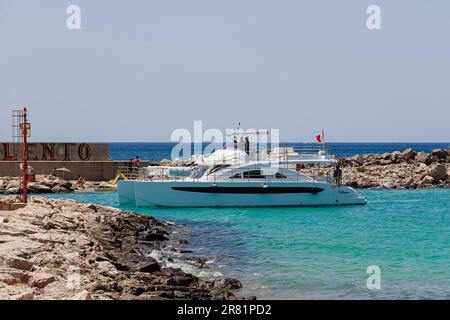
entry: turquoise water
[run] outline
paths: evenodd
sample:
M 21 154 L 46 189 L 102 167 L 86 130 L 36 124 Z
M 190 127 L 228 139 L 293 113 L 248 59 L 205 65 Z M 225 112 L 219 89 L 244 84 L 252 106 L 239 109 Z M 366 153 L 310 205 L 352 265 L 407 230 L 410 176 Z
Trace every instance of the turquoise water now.
M 369 204 L 365 206 L 294 208 L 198 208 L 192 209 L 119 207 L 117 194 L 79 194 L 58 196 L 134 210 L 140 213 L 174 221 L 193 232 L 189 240 L 189 246 L 201 254 L 215 258 L 217 267 L 224 274 L 240 279 L 244 285 L 243 294 L 253 294 L 260 298 L 279 299 L 362 299 L 366 298 L 385 299 L 450 299 L 450 189 L 434 189 L 430 190 L 401 191 L 397 190 L 362 191 L 369 199 Z M 367 275 L 366 270 L 369 265 L 378 265 L 381 270 L 381 290 L 368 290 L 366 286 Z

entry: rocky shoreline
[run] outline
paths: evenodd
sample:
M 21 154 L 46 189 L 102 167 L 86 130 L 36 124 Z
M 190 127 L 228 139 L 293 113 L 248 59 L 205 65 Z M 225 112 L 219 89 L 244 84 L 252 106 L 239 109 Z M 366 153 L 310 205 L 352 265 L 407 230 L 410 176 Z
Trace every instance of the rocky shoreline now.
M 396 151 L 391 153 L 377 154 L 357 155 L 346 158 L 337 158 L 342 167 L 343 177 L 343 183 L 350 186 L 358 188 L 388 188 L 397 189 L 402 188 L 406 189 L 429 188 L 437 187 L 446 188 L 450 187 L 450 150 L 440 149 L 435 149 L 431 153 L 417 152 L 409 148 L 402 152 Z
M 85 300 L 96 299 L 126 299 L 130 300 L 161 299 L 237 299 L 233 292 L 241 288 L 241 283 L 237 280 L 223 277 L 201 278 L 173 266 L 184 260 L 199 269 L 205 268 L 202 258 L 183 257 L 183 246 L 184 240 L 180 238 L 173 223 L 159 221 L 154 218 L 99 205 L 79 203 L 73 200 L 51 199 L 44 197 L 32 197 L 27 207 L 13 211 L 1 211 L 7 209 L 14 200 L 14 196 L 0 198 L 0 299 L 32 300 L 67 299 Z

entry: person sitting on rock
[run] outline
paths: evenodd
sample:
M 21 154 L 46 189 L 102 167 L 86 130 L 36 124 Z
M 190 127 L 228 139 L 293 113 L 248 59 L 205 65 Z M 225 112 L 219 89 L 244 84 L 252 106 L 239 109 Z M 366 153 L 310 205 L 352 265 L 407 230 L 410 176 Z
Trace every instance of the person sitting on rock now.
M 340 165 L 336 165 L 336 168 L 333 174 L 334 179 L 336 180 L 336 184 L 338 187 L 341 186 L 342 182 L 342 170 L 340 169 Z
M 84 186 L 85 179 L 82 176 L 78 175 L 76 183 L 77 187 L 81 187 L 80 188 Z
M 30 166 L 28 166 L 27 175 L 28 173 L 28 182 L 35 182 L 36 180 L 36 176 L 34 168 Z

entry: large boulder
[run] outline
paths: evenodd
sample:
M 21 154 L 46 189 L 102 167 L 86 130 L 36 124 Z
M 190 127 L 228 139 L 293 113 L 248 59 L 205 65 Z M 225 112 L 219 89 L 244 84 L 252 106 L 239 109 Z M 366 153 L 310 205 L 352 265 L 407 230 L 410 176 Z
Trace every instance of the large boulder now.
M 356 155 L 350 158 L 350 160 L 351 160 L 357 164 L 359 165 L 363 165 L 365 162 L 365 157 L 361 155 Z
M 30 279 L 28 284 L 32 287 L 36 287 L 40 289 L 42 289 L 48 285 L 56 281 L 57 280 L 55 276 L 50 274 L 44 273 L 40 273 L 42 274 L 36 274 Z
M 51 193 L 52 191 L 53 190 L 49 187 L 45 185 L 37 184 L 36 184 L 34 188 L 35 188 L 35 192 L 38 193 Z
M 432 187 L 434 182 L 434 178 L 430 176 L 426 175 L 421 179 L 421 180 L 418 185 L 418 188 L 425 188 Z
M 430 176 L 434 179 L 434 182 L 439 182 L 440 180 L 444 181 L 447 179 L 448 175 L 446 166 L 442 164 L 436 164 L 432 165 L 430 170 L 428 174 Z
M 4 193 L 8 195 L 9 194 L 19 194 L 22 189 L 18 187 L 14 187 L 16 188 L 8 188 Z
M 387 152 L 385 153 L 384 153 L 380 156 L 385 160 L 389 160 L 391 157 L 391 153 Z
M 402 157 L 406 160 L 411 160 L 415 158 L 417 154 L 417 152 L 415 152 L 412 148 L 408 148 L 402 152 Z
M 441 160 L 444 159 L 446 159 L 448 155 L 447 150 L 441 149 L 433 149 L 431 153 L 432 156 L 437 158 Z
M 93 300 L 93 298 L 91 294 L 86 290 L 83 290 L 83 291 L 77 294 L 70 298 L 70 300 Z
M 5 188 L 6 189 L 20 188 L 21 186 L 20 182 L 16 180 L 13 180 L 9 181 Z
M 416 154 L 415 160 L 422 163 L 429 164 L 431 163 L 431 159 L 430 155 L 424 152 L 420 152 Z
M 54 193 L 67 193 L 68 191 L 67 189 L 62 186 L 58 186 L 58 185 L 51 188 L 51 192 Z
M 403 154 L 399 151 L 395 151 L 391 153 L 391 157 L 397 159 L 401 157 L 402 155 Z

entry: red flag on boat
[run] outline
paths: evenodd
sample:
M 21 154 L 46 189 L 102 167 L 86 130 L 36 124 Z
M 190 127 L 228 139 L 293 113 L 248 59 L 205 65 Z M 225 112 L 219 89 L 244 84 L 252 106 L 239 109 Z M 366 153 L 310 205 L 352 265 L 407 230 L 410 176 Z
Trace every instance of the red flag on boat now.
M 324 134 L 324 130 L 322 130 L 321 134 L 317 135 L 316 134 L 316 139 L 318 143 L 323 143 L 326 141 L 324 141 L 325 139 Z
M 318 143 L 322 143 L 322 135 L 316 135 L 316 139 Z

